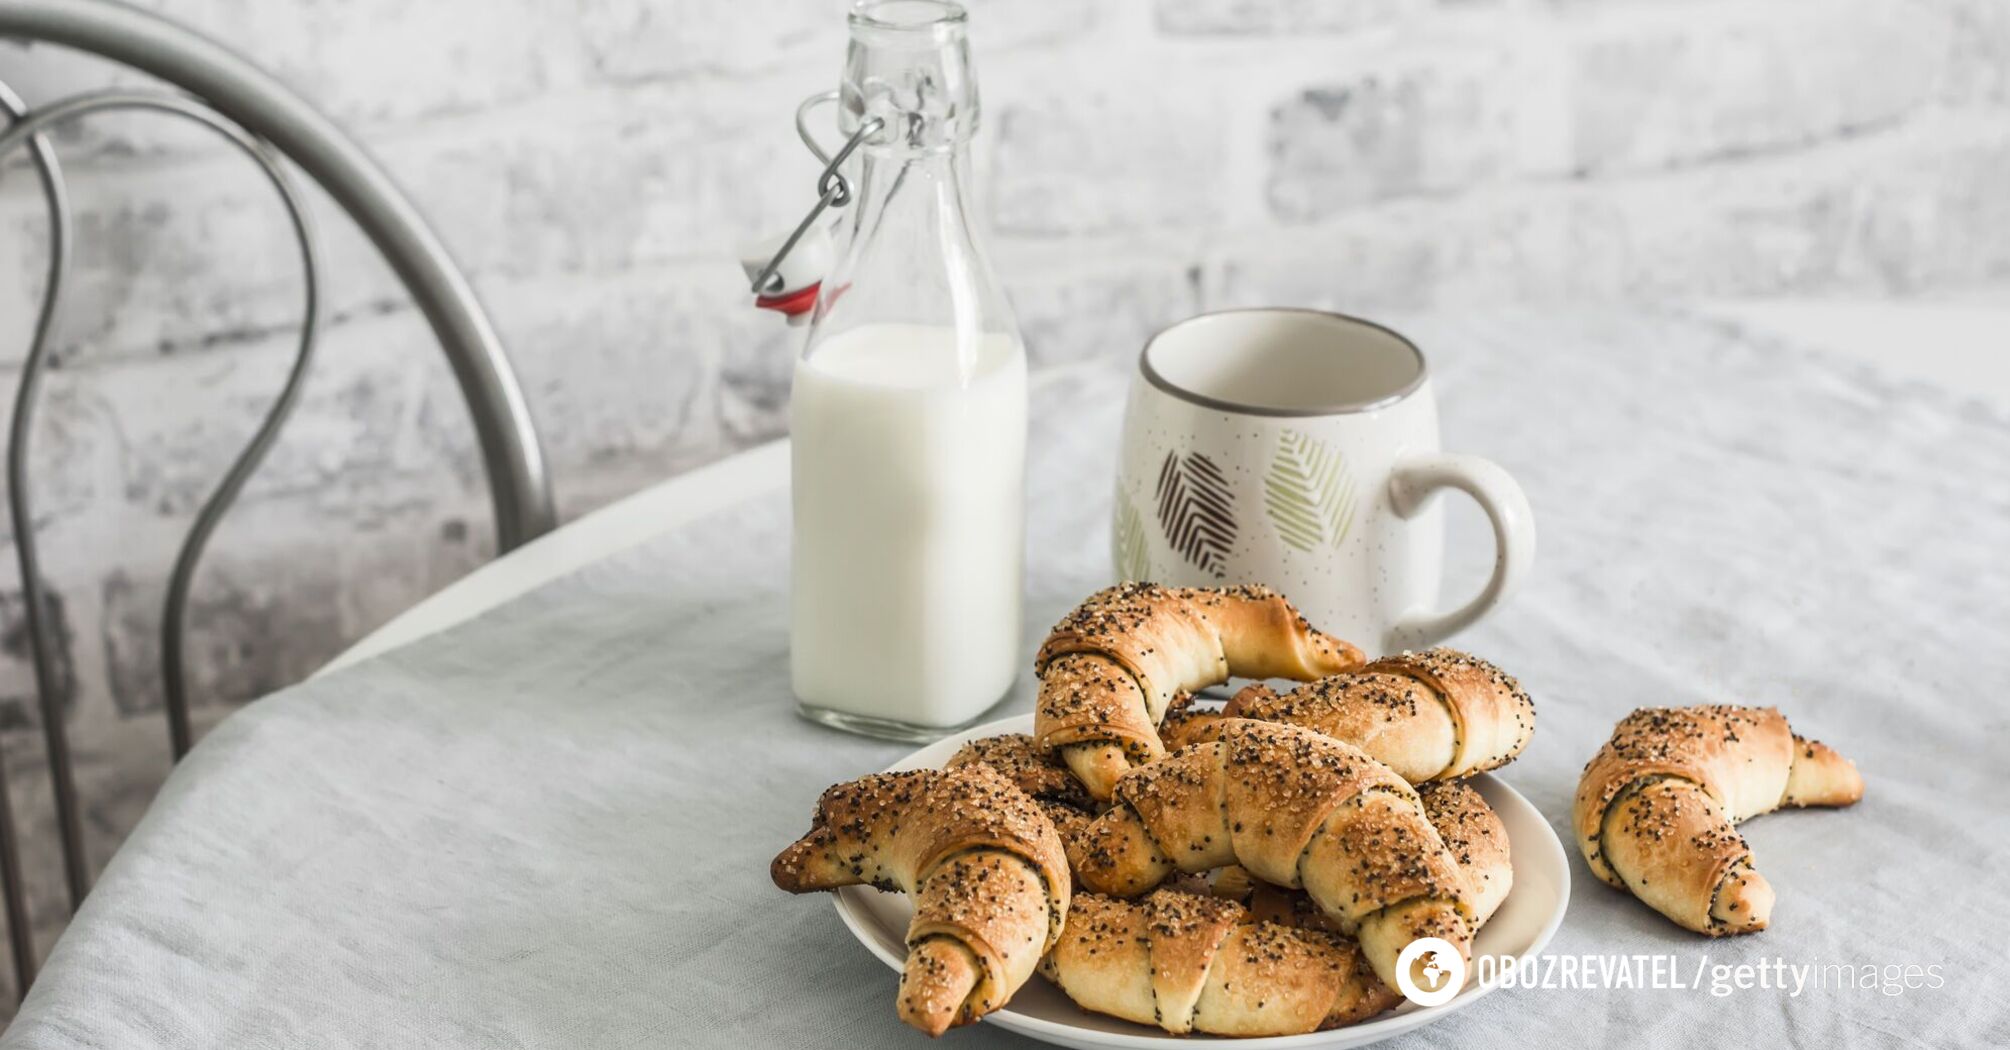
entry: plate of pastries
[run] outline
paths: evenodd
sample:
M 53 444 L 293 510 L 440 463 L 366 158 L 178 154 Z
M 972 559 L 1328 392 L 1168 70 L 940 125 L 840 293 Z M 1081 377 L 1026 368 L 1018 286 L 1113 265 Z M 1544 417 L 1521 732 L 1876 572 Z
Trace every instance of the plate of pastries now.
M 1209 589 L 1126 583 L 1094 594 L 1060 621 L 1038 651 L 1036 711 L 964 731 L 915 752 L 886 771 L 830 787 L 817 802 L 809 831 L 774 858 L 770 877 L 787 892 L 833 891 L 840 917 L 864 946 L 901 975 L 893 1006 L 899 1019 L 931 1036 L 981 1019 L 1065 1047 L 1140 1047 L 1193 1038 L 1235 1038 L 1257 1047 L 1359 1047 L 1433 1022 L 1489 993 L 1470 960 L 1534 957 L 1562 923 L 1571 883 L 1563 844 L 1542 813 L 1493 772 L 1513 762 L 1535 733 L 1535 703 L 1510 674 L 1474 655 L 1442 648 L 1370 658 L 1357 647 L 1313 628 L 1282 595 L 1261 586 Z M 1711 935 L 1762 929 L 1773 898 L 1731 824 L 1782 804 L 1847 804 L 1853 766 L 1791 733 L 1771 709 L 1701 708 L 1635 712 L 1587 769 L 1572 820 L 1591 870 L 1683 925 Z M 1218 707 L 1193 701 L 1195 694 L 1237 679 L 1249 682 Z M 1451 945 L 1459 961 L 1404 949 L 1425 938 Z M 1404 997 L 1402 986 L 1442 993 L 1449 974 L 1456 994 Z M 1788 771 L 1807 754 L 1805 777 Z

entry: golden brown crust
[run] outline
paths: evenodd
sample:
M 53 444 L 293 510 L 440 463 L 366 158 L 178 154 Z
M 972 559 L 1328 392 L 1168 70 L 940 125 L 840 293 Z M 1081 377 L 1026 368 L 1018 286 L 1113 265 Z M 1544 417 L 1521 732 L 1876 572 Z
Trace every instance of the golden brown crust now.
M 1096 804 L 1068 769 L 1057 761 L 1049 750 L 1036 747 L 1030 734 L 1012 733 L 967 741 L 945 764 L 945 768 L 952 769 L 978 762 L 989 764 L 1029 796 L 1037 800 L 1046 799 L 1085 809 L 1092 809 Z
M 1299 868 L 1313 838 L 1325 829 L 1329 838 L 1361 826 L 1358 816 L 1335 822 L 1328 819 L 1343 803 L 1358 807 L 1385 792 L 1393 798 L 1392 820 L 1406 831 L 1423 820 L 1403 818 L 1404 810 L 1414 819 L 1421 811 L 1414 790 L 1391 770 L 1355 749 L 1293 727 L 1245 721 L 1240 731 L 1224 734 L 1225 766 L 1234 772 L 1227 780 L 1226 811 L 1235 815 L 1230 828 L 1237 860 L 1259 878 L 1282 885 L 1298 885 Z M 1392 844 L 1402 855 L 1389 864 L 1407 870 L 1417 867 L 1418 853 L 1414 848 Z
M 1156 1009 L 1165 1021 L 1190 1023 L 1196 1005 L 1205 989 L 1209 967 L 1238 922 L 1238 909 L 1230 902 L 1202 896 L 1162 893 L 1148 898 L 1146 932 L 1152 964 L 1152 985 Z
M 1070 745 L 1107 744 L 1120 748 L 1124 756 L 1142 764 L 1162 756 L 1164 751 L 1143 691 L 1136 678 L 1117 662 L 1101 654 L 1076 652 L 1059 655 L 1042 667 L 1036 713 L 1036 739 L 1041 746 L 1051 750 Z
M 1534 701 L 1514 678 L 1486 660 L 1443 647 L 1416 652 L 1407 652 L 1381 658 L 1363 670 L 1371 672 L 1404 674 L 1431 687 L 1451 712 L 1459 729 L 1453 763 L 1433 779 L 1451 779 L 1497 768 L 1514 759 L 1532 738 L 1535 725 Z
M 1403 675 L 1360 672 L 1324 677 L 1280 695 L 1260 683 L 1243 688 L 1225 705 L 1224 715 L 1302 726 L 1357 746 L 1415 784 L 1433 778 L 1450 764 L 1456 752 L 1456 728 L 1450 715 L 1426 685 Z
M 930 981 L 917 986 L 917 977 L 926 977 L 919 965 L 905 967 L 897 1005 L 900 1016 L 925 1031 L 939 1035 L 938 1020 L 946 1017 L 950 1024 L 970 1023 L 1003 1005 L 1035 969 L 1043 943 L 1058 936 L 1042 874 L 1020 855 L 992 849 L 978 849 L 949 855 L 920 881 L 913 897 L 915 913 L 905 937 L 910 949 L 938 940 L 946 940 L 970 954 L 978 965 L 977 979 L 968 986 Z
M 1050 664 L 1063 655 L 1077 653 L 1093 654 L 1109 660 L 1140 687 L 1150 720 L 1155 724 L 1186 680 L 1217 681 L 1227 677 L 1226 658 L 1216 632 L 1182 590 L 1151 584 L 1125 584 L 1096 592 L 1068 613 L 1052 629 L 1036 655 L 1035 670 L 1044 676 Z
M 1227 705 L 1224 714 L 1299 725 L 1354 744 L 1414 783 L 1453 779 L 1502 766 L 1518 755 L 1532 736 L 1535 722 L 1533 701 L 1514 679 L 1483 659 L 1441 648 L 1385 657 L 1354 673 L 1325 677 L 1281 696 L 1260 685 L 1241 690 Z
M 1056 656 L 1074 651 L 1104 654 L 1132 674 L 1148 694 L 1153 714 L 1162 714 L 1176 693 L 1198 687 L 1179 683 L 1217 684 L 1231 674 L 1307 680 L 1361 666 L 1366 657 L 1356 646 L 1318 631 L 1279 593 L 1258 585 L 1223 588 L 1173 588 L 1151 583 L 1125 583 L 1096 592 L 1054 626 L 1036 658 L 1036 670 L 1043 670 Z
M 1353 942 L 1326 932 L 1253 921 L 1243 907 L 1224 899 L 1161 890 L 1137 902 L 1083 893 L 1074 900 L 1062 941 L 1042 964 L 1042 973 L 1085 1008 L 1160 1027 L 1169 1032 L 1249 1036 L 1295 1034 L 1352 1023 L 1387 1009 L 1400 999 L 1378 981 Z
M 1513 878 L 1510 841 L 1504 824 L 1477 789 L 1462 780 L 1429 783 L 1418 787 L 1425 813 L 1465 875 L 1472 894 L 1475 931 L 1489 919 L 1512 890 Z
M 1864 792 L 1864 781 L 1852 762 L 1821 742 L 1794 735 L 1792 760 L 1787 788 L 1780 804 L 1784 806 L 1847 806 L 1861 800 Z
M 1309 842 L 1302 863 L 1304 889 L 1346 931 L 1359 933 L 1358 928 L 1381 909 L 1415 899 L 1458 903 L 1458 910 L 1470 916 L 1469 890 L 1461 871 L 1421 812 L 1416 797 L 1385 789 L 1366 792 L 1348 801 L 1324 833 Z
M 1409 784 L 1350 745 L 1298 727 L 1227 718 L 1210 728 L 1211 738 L 1131 773 L 1118 785 L 1117 803 L 1085 832 L 1077 874 L 1087 890 L 1134 896 L 1162 882 L 1174 869 L 1195 872 L 1237 862 L 1265 881 L 1304 889 L 1345 932 L 1360 932 L 1378 974 L 1393 982 L 1394 950 L 1382 951 L 1389 938 L 1371 944 L 1368 931 L 1393 921 L 1398 906 L 1423 908 L 1443 922 L 1464 924 L 1472 915 L 1466 879 L 1423 812 L 1421 801 Z M 1461 932 L 1454 943 L 1468 944 L 1470 932 Z
M 1068 861 L 1072 880 L 1083 851 L 1084 836 L 1096 816 L 1093 812 L 1053 799 L 1042 798 L 1034 800 L 1053 825 L 1063 845 Z
M 1189 705 L 1180 707 L 1169 713 L 1159 726 L 1159 735 L 1167 751 L 1175 751 L 1206 738 L 1208 728 L 1226 716 L 1225 712 L 1219 709 L 1196 708 Z
M 1259 586 L 1216 589 L 1178 588 L 1131 582 L 1097 592 L 1062 619 L 1049 634 L 1035 661 L 1041 682 L 1034 735 L 1040 746 L 1058 749 L 1095 798 L 1107 799 L 1124 769 L 1156 760 L 1165 753 L 1157 726 L 1181 694 L 1227 680 L 1232 675 L 1310 679 L 1360 666 L 1365 658 L 1358 648 L 1314 630 L 1282 596 Z M 1097 748 L 1092 760 L 1078 760 L 1072 753 Z
M 1736 924 L 1713 921 L 1712 914 L 1717 891 L 1733 868 L 1750 865 L 1750 850 L 1725 815 L 1720 805 L 1694 781 L 1656 776 L 1636 781 L 1606 810 L 1601 852 L 1609 870 L 1622 874 L 1623 886 L 1682 926 L 1714 935 L 1755 931 L 1764 927 L 1769 915 L 1744 913 Z
M 910 955 L 897 1005 L 904 1020 L 935 1035 L 946 1025 L 967 1023 L 1002 1004 L 1029 977 L 1042 952 L 1058 939 L 1072 886 L 1065 849 L 1054 827 L 1033 800 L 989 764 L 977 763 L 950 769 L 877 774 L 832 787 L 820 797 L 811 830 L 774 859 L 770 875 L 779 888 L 797 893 L 862 883 L 909 893 L 916 911 L 908 933 Z
M 1863 783 L 1851 764 L 1830 749 L 1793 735 L 1784 717 L 1775 709 L 1715 705 L 1684 708 L 1640 709 L 1627 716 L 1583 771 L 1572 814 L 1579 844 L 1593 873 L 1609 884 L 1628 890 L 1685 928 L 1713 935 L 1761 930 L 1768 923 L 1772 890 L 1751 866 L 1750 852 L 1732 825 L 1784 805 L 1849 805 L 1861 797 Z
M 1609 740 L 1585 767 L 1574 803 L 1574 823 L 1592 872 L 1611 885 L 1623 885 L 1607 864 L 1597 846 L 1607 808 L 1622 791 L 1649 777 L 1669 777 L 1694 782 L 1722 806 L 1732 807 L 1726 818 L 1732 822 L 1751 814 L 1738 813 L 1733 800 L 1770 795 L 1775 803 L 1785 794 L 1793 737 L 1778 710 L 1715 705 L 1698 707 L 1638 709 L 1619 722 Z M 1759 782 L 1755 789 L 1744 786 L 1748 775 Z
M 1190 747 L 1132 773 L 1118 783 L 1115 796 L 1116 808 L 1135 814 L 1144 829 L 1179 869 L 1190 872 L 1202 871 L 1233 861 L 1234 852 L 1226 803 L 1227 780 L 1221 773 L 1221 743 L 1211 742 Z M 1088 881 L 1092 870 L 1101 870 L 1103 857 L 1092 824 L 1082 875 Z
M 1513 877 L 1509 840 L 1504 824 L 1479 792 L 1463 780 L 1422 784 L 1418 789 L 1425 813 L 1464 874 L 1474 907 L 1473 931 L 1477 931 L 1498 908 L 1512 889 Z M 1243 904 L 1256 919 L 1293 926 L 1340 931 L 1338 923 L 1327 916 L 1303 890 L 1287 889 L 1262 880 L 1237 864 L 1215 870 L 1207 891 Z
M 934 1037 L 958 1023 L 967 1023 L 976 1014 L 967 1008 L 969 990 L 979 985 L 983 979 L 978 958 L 963 944 L 946 936 L 920 940 L 912 945 L 905 963 L 897 997 L 897 1014 L 903 1021 Z
M 1143 1024 L 1160 1024 L 1153 984 L 1154 968 L 1150 959 L 1149 912 L 1133 902 L 1091 893 L 1074 894 L 1061 939 L 1040 963 L 1039 972 L 1081 1006 Z

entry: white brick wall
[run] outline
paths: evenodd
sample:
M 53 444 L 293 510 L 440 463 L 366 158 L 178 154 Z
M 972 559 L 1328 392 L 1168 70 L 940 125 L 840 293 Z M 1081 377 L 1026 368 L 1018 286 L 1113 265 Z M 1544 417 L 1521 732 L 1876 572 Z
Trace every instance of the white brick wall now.
M 997 253 L 1037 363 L 1130 353 L 1157 325 L 1206 307 L 1259 301 L 1376 309 L 1703 295 L 1913 295 L 2010 275 L 2010 3 L 1965 0 L 972 0 L 988 125 L 982 151 Z M 788 125 L 795 101 L 832 84 L 842 56 L 842 0 L 147 0 L 248 52 L 354 129 L 412 192 L 476 280 L 514 354 L 571 513 L 782 431 L 791 339 L 773 318 L 747 310 L 731 247 L 799 215 L 816 169 Z M 155 637 L 160 592 L 180 528 L 270 398 L 286 365 L 299 298 L 297 264 L 267 186 L 199 133 L 148 118 L 115 118 L 64 133 L 81 231 L 73 290 L 35 444 L 38 509 L 49 573 L 73 641 L 73 721 L 100 863 L 164 774 Z M 359 634 L 490 554 L 490 526 L 465 414 L 434 346 L 365 242 L 323 206 L 330 329 L 301 413 L 215 544 L 195 610 L 194 666 L 205 721 L 305 673 Z M 0 733 L 31 846 L 40 934 L 54 936 L 61 908 L 12 571 L 0 577 Z M 0 170 L 0 373 L 16 375 L 43 262 L 40 202 L 19 162 Z M 67 54 L 0 46 L 0 76 L 37 100 L 105 82 L 112 70 Z

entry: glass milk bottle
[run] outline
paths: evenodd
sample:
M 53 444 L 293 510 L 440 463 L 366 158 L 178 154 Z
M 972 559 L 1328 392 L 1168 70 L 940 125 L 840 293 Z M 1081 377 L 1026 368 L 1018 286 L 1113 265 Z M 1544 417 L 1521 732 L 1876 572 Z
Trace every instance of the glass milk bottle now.
M 974 229 L 969 147 L 979 116 L 963 8 L 934 0 L 857 3 L 849 17 L 850 41 L 840 96 L 840 128 L 849 135 L 872 126 L 854 154 L 856 199 L 844 216 L 836 262 L 824 280 L 792 391 L 793 529 L 791 664 L 793 687 L 805 717 L 848 730 L 903 739 L 932 739 L 973 720 L 1009 692 L 1020 660 L 1027 368 L 1015 322 Z

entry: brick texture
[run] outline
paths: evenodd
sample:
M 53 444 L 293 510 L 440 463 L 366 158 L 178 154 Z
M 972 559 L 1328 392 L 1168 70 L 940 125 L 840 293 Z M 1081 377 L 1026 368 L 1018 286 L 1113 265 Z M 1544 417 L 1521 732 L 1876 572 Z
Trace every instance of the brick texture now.
M 1674 23 L 1631 32 L 1608 31 L 1592 34 L 1572 46 L 1574 164 L 1585 172 L 1657 168 L 1794 147 L 1891 127 L 1933 98 L 1955 28 L 1948 21 L 1920 18 L 1915 4 L 1856 3 L 1847 18 L 1838 18 L 1829 6 L 1748 5 L 1724 20 Z
M 1554 138 L 1543 126 L 1554 121 L 1553 67 L 1546 49 L 1485 45 L 1410 54 L 1361 68 L 1348 76 L 1295 89 L 1270 112 L 1268 145 L 1272 163 L 1268 189 L 1271 204 L 1280 220 L 1293 223 L 1313 221 L 1379 201 L 1418 195 L 1449 193 L 1539 173 L 1555 164 L 1540 153 Z
M 2010 275 L 2010 8 L 1997 0 L 1098 0 L 971 0 L 986 116 L 978 168 L 997 258 L 1037 366 L 1130 356 L 1157 327 L 1200 309 L 1254 303 L 1328 305 L 1363 313 L 1490 303 L 1715 296 L 1928 294 Z M 797 332 L 747 308 L 734 248 L 799 216 L 817 169 L 788 126 L 797 99 L 835 85 L 844 34 L 838 0 L 317 0 L 144 0 L 249 53 L 353 130 L 410 190 L 488 301 L 543 429 L 567 515 L 783 432 Z M 300 303 L 300 269 L 269 186 L 209 135 L 136 115 L 61 130 L 80 237 L 32 450 L 36 523 L 67 649 L 64 687 L 99 864 L 138 817 L 167 768 L 157 672 L 160 594 L 181 532 L 275 392 L 290 358 Z M 324 345 L 297 416 L 213 544 L 190 615 L 199 724 L 292 680 L 494 551 L 485 490 L 464 406 L 426 328 L 362 235 L 311 192 L 326 251 Z M 0 739 L 28 848 L 38 938 L 50 942 L 63 912 L 17 581 L 0 574 Z M 19 159 L 0 165 L 0 374 L 17 377 L 45 263 L 42 205 Z M 135 77 L 57 49 L 0 44 L 0 76 L 37 101 Z

